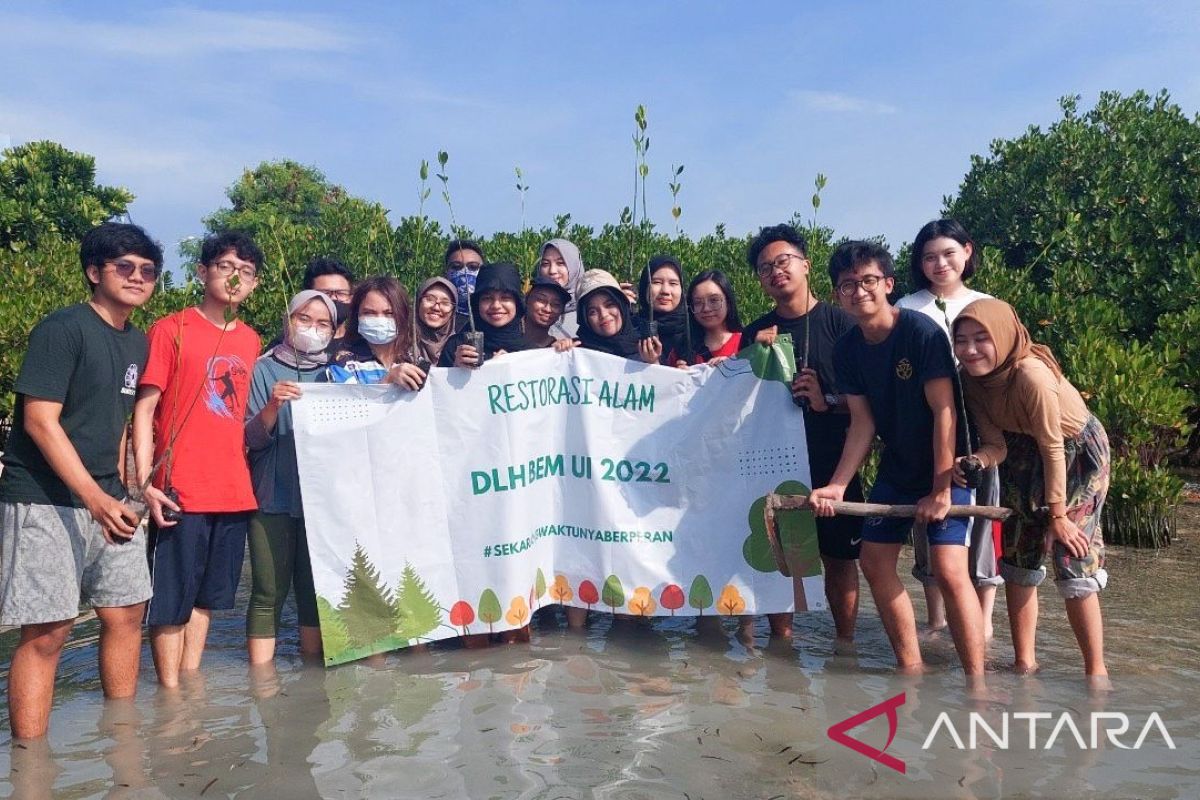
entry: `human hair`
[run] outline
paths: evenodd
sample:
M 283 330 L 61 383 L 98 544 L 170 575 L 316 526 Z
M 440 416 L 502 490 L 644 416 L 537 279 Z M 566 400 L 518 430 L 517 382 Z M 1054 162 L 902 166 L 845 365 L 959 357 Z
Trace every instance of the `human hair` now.
M 462 250 L 467 250 L 472 251 L 479 255 L 481 260 L 486 261 L 486 258 L 480 244 L 473 240 L 456 238 L 450 240 L 445 251 L 443 261 L 445 265 L 449 264 L 451 256 L 455 253 Z
M 911 247 L 910 260 L 910 276 L 915 289 L 928 289 L 931 284 L 924 272 L 922 265 L 924 247 L 931 240 L 943 237 L 952 239 L 964 247 L 970 245 L 971 253 L 965 264 L 961 278 L 965 281 L 974 275 L 978 261 L 978 249 L 967 231 L 957 220 L 945 218 L 929 222 L 920 229 Z
M 239 259 L 253 263 L 257 272 L 262 269 L 264 258 L 262 251 L 255 242 L 251 235 L 243 231 L 233 230 L 227 230 L 214 233 L 206 237 L 201 246 L 200 263 L 208 267 L 228 251 L 233 250 Z
M 851 240 L 838 245 L 830 257 L 828 272 L 835 290 L 842 274 L 873 262 L 879 267 L 884 277 L 894 277 L 894 261 L 886 247 L 874 242 L 858 240 Z
M 690 332 L 691 352 L 686 354 L 687 360 L 691 360 L 704 341 L 705 331 L 696 318 L 692 303 L 692 294 L 696 287 L 703 282 L 710 281 L 716 284 L 724 296 L 726 313 L 724 324 L 729 332 L 741 332 L 743 328 L 737 306 L 735 293 L 727 275 L 722 270 L 705 270 L 694 277 L 688 286 L 683 301 L 689 310 L 688 321 Z
M 87 275 L 87 268 L 92 265 L 101 270 L 105 262 L 132 254 L 153 261 L 157 274 L 161 274 L 163 263 L 163 253 L 161 247 L 139 226 L 127 223 L 105 222 L 90 229 L 84 236 L 80 244 L 80 261 L 86 283 L 90 289 L 94 290 L 97 284 L 93 283 Z
M 408 295 L 406 290 L 399 280 L 391 276 L 374 276 L 364 280 L 356 286 L 352 297 L 350 310 L 345 327 L 347 343 L 363 340 L 358 331 L 359 310 L 369 292 L 378 292 L 388 301 L 397 330 L 397 338 L 392 342 L 394 358 L 398 362 L 404 360 L 408 357 L 412 341 L 412 335 L 410 317 L 411 309 Z
M 747 261 L 752 270 L 756 270 L 758 258 L 764 248 L 773 243 L 780 241 L 786 242 L 796 248 L 803 257 L 808 258 L 808 251 L 807 242 L 803 234 L 790 224 L 781 224 L 762 228 L 749 245 L 747 253 Z
M 302 285 L 303 289 L 312 289 L 316 278 L 325 275 L 338 275 L 345 278 L 352 288 L 354 284 L 354 277 L 352 271 L 341 261 L 332 257 L 318 256 L 309 261 L 305 269 Z

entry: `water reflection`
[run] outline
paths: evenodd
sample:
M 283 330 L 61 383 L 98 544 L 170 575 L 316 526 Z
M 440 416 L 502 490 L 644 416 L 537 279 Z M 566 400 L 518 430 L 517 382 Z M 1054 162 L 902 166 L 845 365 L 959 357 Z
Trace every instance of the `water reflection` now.
M 1155 557 L 1113 549 L 1114 580 L 1104 598 L 1115 687 L 1111 692 L 1090 692 L 1079 676 L 1078 653 L 1065 618 L 1047 595 L 1039 645 L 1044 672 L 1026 678 L 995 671 L 979 696 L 967 696 L 948 638 L 923 641 L 933 670 L 923 677 L 901 678 L 891 673 L 891 650 L 869 602 L 864 603 L 855 651 L 834 654 L 831 623 L 825 615 L 798 616 L 794 642 L 771 637 L 763 618 L 748 638 L 738 639 L 735 621 L 675 619 L 615 621 L 601 614 L 585 635 L 568 632 L 557 609 L 539 611 L 531 643 L 469 650 L 447 645 L 327 670 L 303 665 L 293 642 L 283 641 L 278 668 L 248 670 L 241 650 L 243 622 L 237 614 L 215 620 L 210 661 L 175 691 L 158 691 L 147 677 L 136 702 L 102 703 L 91 650 L 68 651 L 49 742 L 0 749 L 0 774 L 9 778 L 1 793 L 12 797 L 304 797 L 331 796 L 550 798 L 583 797 L 990 797 L 1011 795 L 1189 797 L 1200 795 L 1200 631 L 1200 594 L 1190 590 L 1200 558 L 1189 541 Z M 943 711 L 966 737 L 972 712 L 998 730 L 1005 715 L 1067 711 L 1088 739 L 1087 718 L 1093 711 L 1128 712 L 1134 739 L 1151 710 L 1160 713 L 1178 748 L 1171 751 L 1153 734 L 1138 752 L 1108 744 L 1080 749 L 1067 731 L 1046 751 L 1053 723 L 1039 722 L 1037 748 L 1027 747 L 1025 728 L 1012 724 L 1007 751 L 986 740 L 961 750 L 943 733 L 923 747 Z M 888 753 L 906 762 L 903 776 L 827 738 L 828 726 L 902 692 L 906 695 Z M 889 734 L 886 718 L 877 716 L 852 734 L 873 747 L 883 747 Z M 988 663 L 1001 668 L 1012 658 L 1001 616 Z

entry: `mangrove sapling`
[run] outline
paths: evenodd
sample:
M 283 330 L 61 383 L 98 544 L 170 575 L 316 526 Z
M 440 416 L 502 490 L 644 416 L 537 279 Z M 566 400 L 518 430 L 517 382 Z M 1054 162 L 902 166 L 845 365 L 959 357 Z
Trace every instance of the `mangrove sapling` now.
M 668 183 L 669 188 L 672 196 L 672 204 L 671 213 L 675 223 L 675 235 L 677 240 L 680 235 L 679 221 L 682 211 L 680 204 L 679 206 L 678 196 L 681 189 L 681 185 L 679 178 L 684 169 L 684 164 L 676 166 L 672 163 L 672 176 Z
M 459 238 L 463 238 L 463 234 L 457 223 L 449 189 L 449 180 L 447 166 L 449 156 L 447 151 L 439 151 L 437 158 L 441 171 L 435 176 L 442 182 L 442 197 L 448 208 L 451 219 L 451 231 L 454 237 Z
M 961 380 L 955 377 L 955 385 L 957 390 L 958 408 L 962 424 L 956 427 L 963 432 L 963 443 L 964 451 L 969 454 L 960 461 L 960 469 L 963 473 L 966 487 L 973 490 L 979 488 L 983 474 L 983 463 L 973 452 L 970 424 L 964 393 Z M 952 331 L 951 321 L 949 317 L 947 304 L 943 295 L 939 291 L 934 300 L 935 306 L 942 312 L 947 331 Z

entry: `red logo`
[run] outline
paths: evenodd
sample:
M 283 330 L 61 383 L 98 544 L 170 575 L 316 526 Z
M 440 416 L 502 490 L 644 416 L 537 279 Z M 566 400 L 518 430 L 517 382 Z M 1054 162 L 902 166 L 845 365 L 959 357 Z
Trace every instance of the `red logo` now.
M 897 732 L 898 726 L 897 708 L 905 703 L 906 696 L 903 692 L 829 727 L 827 734 L 831 739 L 900 773 L 906 774 L 906 766 L 905 762 L 885 752 L 892 742 Z M 886 712 L 889 729 L 889 735 L 883 749 L 878 749 L 848 735 L 847 731 L 851 730 Z

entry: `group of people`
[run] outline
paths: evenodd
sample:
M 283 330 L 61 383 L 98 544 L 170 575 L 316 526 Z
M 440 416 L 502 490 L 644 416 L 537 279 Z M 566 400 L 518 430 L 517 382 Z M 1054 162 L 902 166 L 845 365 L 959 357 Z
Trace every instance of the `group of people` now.
M 388 383 L 419 392 L 432 368 L 468 368 L 528 348 L 586 348 L 650 364 L 690 369 L 790 336 L 798 365 L 790 390 L 805 427 L 826 590 L 840 646 L 854 640 L 862 568 L 902 671 L 922 668 L 913 605 L 897 573 L 900 549 L 912 536 L 932 628 L 948 627 L 967 676 L 982 676 L 996 585 L 1005 585 L 1018 671 L 1036 670 L 1037 590 L 1048 554 L 1090 677 L 1105 675 L 1099 592 L 1107 580 L 1099 521 L 1107 487 L 1109 455 L 1104 431 L 1045 346 L 1034 344 L 1011 306 L 966 287 L 978 261 L 975 244 L 955 220 L 937 220 L 919 230 L 909 266 L 916 292 L 891 305 L 896 270 L 887 249 L 867 241 L 845 241 L 830 257 L 833 303 L 812 293 L 807 241 L 789 224 L 763 228 L 748 246 L 747 261 L 774 308 L 743 328 L 728 275 L 710 268 L 685 281 L 683 265 L 670 255 L 650 259 L 636 287 L 583 264 L 578 247 L 563 238 L 546 241 L 529 283 L 513 263 L 489 263 L 477 242 L 452 240 L 445 253 L 445 274 L 422 282 L 413 297 L 390 275 L 357 280 L 350 267 L 330 257 L 311 260 L 274 341 L 263 351 L 259 335 L 236 314 L 258 283 L 264 254 L 246 233 L 222 231 L 204 240 L 195 274 L 204 291 L 200 304 L 157 320 L 144 335 L 128 319 L 151 298 L 163 268 L 162 250 L 140 227 L 106 222 L 85 234 L 79 254 L 91 298 L 48 315 L 35 326 L 16 385 L 17 402 L 0 478 L 0 624 L 21 626 L 7 687 L 11 726 L 15 737 L 38 737 L 47 732 L 57 661 L 82 601 L 94 607 L 100 624 L 100 677 L 106 697 L 134 695 L 144 621 L 159 682 L 168 689 L 201 664 L 212 610 L 232 609 L 247 549 L 253 578 L 246 624 L 250 663 L 271 663 L 284 602 L 294 592 L 303 654 L 321 653 L 320 627 L 305 532 L 290 406 L 309 382 Z M 915 519 L 837 517 L 835 503 L 865 499 L 859 471 L 877 439 L 883 449 L 869 501 L 917 506 Z M 988 520 L 948 516 L 951 506 L 975 502 L 1013 508 L 1001 531 Z M 772 614 L 772 634 L 791 635 L 791 614 Z M 585 627 L 588 611 L 568 607 L 567 625 Z

